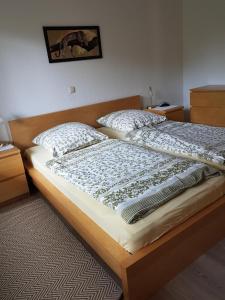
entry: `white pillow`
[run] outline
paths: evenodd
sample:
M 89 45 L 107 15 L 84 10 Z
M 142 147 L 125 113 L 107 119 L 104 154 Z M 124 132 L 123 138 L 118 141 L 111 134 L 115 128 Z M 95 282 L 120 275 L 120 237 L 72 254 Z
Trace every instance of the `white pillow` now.
M 97 120 L 98 123 L 104 126 L 125 132 L 127 132 L 146 126 L 148 126 L 160 123 L 166 120 L 166 117 L 149 112 L 141 110 L 129 109 L 131 110 L 123 110 L 111 113 L 101 117 Z
M 33 143 L 42 146 L 53 154 L 54 157 L 59 157 L 71 151 L 76 150 L 95 144 L 104 140 L 108 138 L 107 136 L 99 132 L 94 128 L 88 125 L 76 122 L 68 122 L 70 123 L 65 123 L 49 129 L 41 133 L 33 139 Z

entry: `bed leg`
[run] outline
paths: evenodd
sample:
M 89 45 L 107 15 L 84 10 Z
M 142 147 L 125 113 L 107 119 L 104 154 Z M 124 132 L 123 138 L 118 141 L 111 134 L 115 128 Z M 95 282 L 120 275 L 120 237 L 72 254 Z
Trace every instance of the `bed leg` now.
M 132 270 L 132 268 L 127 268 L 129 269 L 124 269 L 122 273 L 122 283 L 124 300 L 149 300 L 151 296 L 155 293 L 159 287 L 155 287 L 151 285 L 151 278 L 149 275 L 145 274 L 140 274 L 140 276 L 139 277 L 137 272 L 136 274 L 136 268 Z

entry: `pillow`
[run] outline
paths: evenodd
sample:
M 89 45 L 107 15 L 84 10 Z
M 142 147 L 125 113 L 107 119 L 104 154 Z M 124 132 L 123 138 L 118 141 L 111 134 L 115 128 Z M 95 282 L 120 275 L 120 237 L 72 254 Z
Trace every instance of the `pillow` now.
M 76 150 L 95 144 L 108 138 L 107 136 L 99 132 L 94 128 L 88 125 L 76 122 L 68 122 L 70 123 L 65 123 L 49 129 L 41 133 L 33 139 L 33 143 L 42 146 L 53 154 L 54 157 L 59 157 L 71 151 Z
M 149 112 L 141 110 L 129 109 L 131 110 L 123 110 L 111 113 L 101 117 L 97 120 L 98 123 L 106 127 L 109 127 L 120 131 L 127 132 L 146 126 L 157 124 L 162 122 L 166 120 L 166 117 Z

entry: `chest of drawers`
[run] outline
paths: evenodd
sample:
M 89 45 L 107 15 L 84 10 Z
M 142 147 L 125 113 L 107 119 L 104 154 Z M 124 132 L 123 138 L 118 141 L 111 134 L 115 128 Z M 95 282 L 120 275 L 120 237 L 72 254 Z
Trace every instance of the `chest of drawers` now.
M 22 196 L 29 193 L 29 191 L 26 178 L 23 164 L 19 149 L 15 147 L 12 149 L 0 152 L 0 204 L 8 200 Z
M 190 104 L 191 108 L 190 113 L 191 122 L 196 123 L 225 127 L 225 85 L 211 85 L 207 86 L 196 88 L 190 90 Z

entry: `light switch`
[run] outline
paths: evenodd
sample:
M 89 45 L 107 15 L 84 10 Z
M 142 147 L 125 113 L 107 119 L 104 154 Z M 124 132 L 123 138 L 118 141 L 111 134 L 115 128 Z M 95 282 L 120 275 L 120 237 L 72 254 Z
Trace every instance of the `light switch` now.
M 76 90 L 75 86 L 70 86 L 69 89 L 69 93 L 71 94 L 75 94 Z

